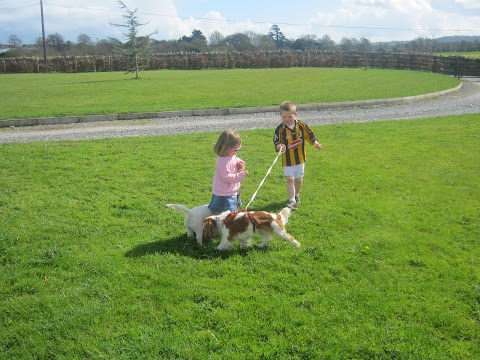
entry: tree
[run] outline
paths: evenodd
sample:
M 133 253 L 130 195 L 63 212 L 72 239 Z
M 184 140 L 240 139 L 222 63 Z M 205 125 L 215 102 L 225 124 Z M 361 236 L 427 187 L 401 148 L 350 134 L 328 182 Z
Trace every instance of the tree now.
M 366 38 L 362 37 L 360 40 L 358 47 L 360 52 L 367 53 L 371 52 L 373 51 L 373 47 L 370 41 Z
M 8 44 L 12 47 L 18 47 L 22 45 L 22 42 L 20 38 L 16 35 L 10 35 L 8 39 Z
M 314 35 L 306 35 L 297 39 L 293 42 L 292 46 L 294 50 L 300 50 L 305 51 L 317 49 L 319 46 L 319 42 L 318 38 Z
M 278 25 L 272 25 L 269 32 L 267 36 L 274 42 L 278 49 L 279 48 L 284 48 L 287 43 L 288 42 L 285 36 L 280 30 L 280 29 Z
M 77 42 L 73 48 L 74 48 L 74 53 L 82 55 L 96 54 L 96 49 L 91 39 L 88 35 L 84 34 L 80 34 L 77 38 Z
M 65 40 L 64 40 L 63 36 L 58 33 L 53 34 L 47 36 L 46 42 L 49 47 L 59 52 L 61 52 L 65 50 L 66 46 Z
M 212 32 L 209 38 L 209 44 L 212 46 L 217 47 L 221 45 L 224 39 L 224 37 L 220 32 L 215 30 L 215 31 Z
M 324 35 L 319 41 L 319 46 L 321 50 L 328 51 L 335 51 L 336 49 L 336 45 L 334 41 L 327 35 Z
M 178 40 L 179 44 L 179 45 L 187 51 L 197 51 L 195 52 L 205 51 L 207 48 L 207 40 L 206 38 L 200 30 L 193 30 L 191 36 L 184 36 Z
M 252 31 L 246 31 L 245 34 L 249 37 L 251 45 L 256 50 L 273 50 L 275 49 L 275 45 L 273 42 L 267 35 L 261 34 L 256 33 Z
M 152 44 L 155 52 L 158 53 L 170 53 L 179 51 L 179 46 L 177 41 L 175 40 L 152 40 Z
M 77 43 L 81 45 L 92 45 L 93 43 L 91 39 L 88 35 L 84 34 L 79 34 L 77 38 Z
M 95 54 L 100 55 L 110 55 L 114 53 L 116 49 L 121 48 L 123 45 L 120 40 L 113 38 L 109 38 L 107 39 L 102 39 L 98 40 L 95 49 Z
M 196 40 L 203 41 L 206 43 L 206 38 L 200 30 L 193 30 L 191 36 L 184 36 L 178 40 L 181 42 L 192 42 Z
M 138 30 L 141 26 L 147 25 L 149 23 L 141 23 L 138 18 L 137 14 L 138 8 L 132 11 L 120 0 L 118 0 L 119 7 L 127 12 L 123 17 L 125 19 L 123 24 L 110 24 L 116 27 L 126 28 L 127 32 L 123 33 L 127 40 L 123 45 L 123 49 L 129 60 L 128 72 L 135 72 L 135 79 L 139 79 L 139 69 L 138 60 L 139 56 L 145 53 L 148 47 L 149 41 L 139 41 Z M 159 31 L 157 30 L 145 36 L 148 40 L 151 35 L 155 34 Z
M 191 36 L 193 41 L 198 40 L 206 43 L 207 41 L 206 37 L 204 35 L 201 30 L 196 30 L 194 29 Z
M 357 40 L 352 38 L 347 38 L 345 37 L 341 39 L 340 43 L 340 47 L 343 52 L 351 52 L 355 50 L 356 44 L 358 42 Z
M 235 33 L 226 37 L 225 36 L 224 42 L 225 46 L 236 51 L 251 51 L 252 49 L 252 45 L 250 41 L 250 39 L 246 34 L 242 33 Z

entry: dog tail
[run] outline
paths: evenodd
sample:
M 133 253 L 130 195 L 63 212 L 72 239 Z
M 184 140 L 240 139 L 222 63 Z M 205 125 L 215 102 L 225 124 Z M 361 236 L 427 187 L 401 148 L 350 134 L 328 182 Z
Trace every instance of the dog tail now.
M 189 213 L 190 211 L 190 209 L 183 205 L 179 204 L 166 204 L 167 207 L 172 208 L 178 211 L 180 211 L 185 213 Z
M 288 222 L 288 220 L 290 216 L 292 211 L 290 207 L 284 207 L 280 212 L 281 217 L 284 224 L 285 226 Z

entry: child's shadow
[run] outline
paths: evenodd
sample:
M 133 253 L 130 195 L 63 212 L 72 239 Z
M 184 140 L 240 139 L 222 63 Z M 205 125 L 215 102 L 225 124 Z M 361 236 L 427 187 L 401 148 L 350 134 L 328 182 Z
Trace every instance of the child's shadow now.
M 265 211 L 273 213 L 279 213 L 283 208 L 287 207 L 286 203 L 284 202 L 278 202 L 274 203 L 270 203 L 265 205 L 260 205 L 253 208 L 249 208 L 249 211 Z

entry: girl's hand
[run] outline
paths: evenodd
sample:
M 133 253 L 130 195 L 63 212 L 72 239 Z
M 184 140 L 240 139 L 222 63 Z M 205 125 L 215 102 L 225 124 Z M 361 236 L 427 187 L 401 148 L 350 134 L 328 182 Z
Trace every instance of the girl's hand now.
M 283 144 L 278 144 L 276 148 L 277 152 L 279 152 L 279 151 L 283 153 L 286 151 L 286 146 Z
M 246 170 L 245 169 L 245 162 L 243 161 L 238 161 L 236 165 L 239 172 L 242 171 Z
M 317 141 L 314 145 L 314 147 L 318 149 L 318 150 L 322 150 L 323 146 L 319 143 Z

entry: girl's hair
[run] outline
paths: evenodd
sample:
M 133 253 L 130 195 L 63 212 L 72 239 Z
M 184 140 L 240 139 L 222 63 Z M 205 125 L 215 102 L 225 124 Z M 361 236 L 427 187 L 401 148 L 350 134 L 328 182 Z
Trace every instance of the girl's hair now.
M 219 156 L 223 157 L 228 155 L 228 153 L 231 149 L 241 147 L 242 141 L 240 137 L 237 133 L 232 130 L 227 130 L 222 132 L 215 144 L 213 148 L 215 153 Z
M 289 101 L 284 101 L 280 106 L 280 111 L 289 111 L 293 113 L 297 112 L 296 111 L 296 105 L 293 103 Z

